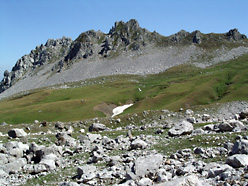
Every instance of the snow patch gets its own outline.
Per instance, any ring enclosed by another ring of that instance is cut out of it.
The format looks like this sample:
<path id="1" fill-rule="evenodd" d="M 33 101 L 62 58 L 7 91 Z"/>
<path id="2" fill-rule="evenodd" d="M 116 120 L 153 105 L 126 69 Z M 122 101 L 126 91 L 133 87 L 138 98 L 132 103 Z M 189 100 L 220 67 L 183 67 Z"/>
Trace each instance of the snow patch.
<path id="1" fill-rule="evenodd" d="M 129 104 L 127 105 L 119 106 L 113 109 L 113 113 L 112 117 L 113 117 L 122 113 L 123 113 L 124 110 L 132 106 L 134 104 Z"/>

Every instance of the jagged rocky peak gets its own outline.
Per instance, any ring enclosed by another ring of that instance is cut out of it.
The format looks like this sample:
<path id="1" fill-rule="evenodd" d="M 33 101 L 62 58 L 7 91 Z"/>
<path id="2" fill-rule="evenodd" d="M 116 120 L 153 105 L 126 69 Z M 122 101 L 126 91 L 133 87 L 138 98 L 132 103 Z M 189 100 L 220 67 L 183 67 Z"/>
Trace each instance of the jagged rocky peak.
<path id="1" fill-rule="evenodd" d="M 45 45 L 47 47 L 54 47 L 58 45 L 63 46 L 67 46 L 71 44 L 72 40 L 73 39 L 69 38 L 63 36 L 61 39 L 55 39 L 57 40 L 53 39 L 48 39 Z"/>
<path id="2" fill-rule="evenodd" d="M 193 35 L 193 42 L 199 44 L 201 44 L 202 40 L 202 33 L 198 30 L 197 30 L 192 33 Z"/>
<path id="3" fill-rule="evenodd" d="M 79 37 L 74 41 L 70 47 L 70 50 L 68 54 L 65 58 L 64 61 L 59 64 L 64 64 L 65 61 L 67 65 L 68 64 L 73 64 L 72 60 L 76 60 L 85 59 L 95 54 L 99 55 L 99 57 L 103 56 L 104 57 L 108 57 L 112 51 L 113 54 L 118 51 L 135 50 L 139 50 L 141 46 L 144 46 L 146 38 L 145 35 L 148 31 L 140 27 L 137 21 L 132 19 L 126 23 L 122 21 L 118 22 L 115 22 L 114 26 L 110 29 L 109 33 L 106 34 L 99 31 L 90 30 L 79 35 Z"/>
<path id="4" fill-rule="evenodd" d="M 45 45 L 42 44 L 38 46 L 33 50 L 31 50 L 30 54 L 22 56 L 16 63 L 11 72 L 5 71 L 3 80 L 0 83 L 0 93 L 2 92 L 11 86 L 18 80 L 22 78 L 27 71 L 36 69 L 36 68 L 40 66 L 58 59 L 64 56 L 67 52 L 71 43 L 72 43 L 72 39 L 71 38 L 63 37 L 64 38 L 53 40 L 55 39 L 48 39 Z"/>
<path id="5" fill-rule="evenodd" d="M 247 38 L 244 34 L 240 34 L 240 31 L 239 33 L 238 29 L 235 28 L 235 29 L 228 30 L 230 31 L 226 33 L 226 36 L 231 40 L 237 41 L 245 39 L 247 39 Z"/>
<path id="6" fill-rule="evenodd" d="M 198 30 L 194 31 L 190 33 L 185 31 L 186 30 L 182 30 L 177 33 L 170 36 L 168 38 L 164 43 L 165 45 L 174 44 L 196 44 L 200 45 L 200 44 L 204 43 L 208 45 L 211 45 L 211 43 L 215 43 L 217 42 L 221 43 L 228 42 L 238 42 L 248 38 L 244 35 L 239 33 L 240 32 L 236 29 L 232 29 L 226 33 L 222 34 L 217 34 L 213 33 L 205 34 L 202 33 Z"/>
<path id="7" fill-rule="evenodd" d="M 90 43 L 94 43 L 98 42 L 98 41 L 104 34 L 104 33 L 100 31 L 90 30 L 85 32 L 84 32 L 79 35 L 75 41 L 76 42 L 80 42 L 84 43 L 88 42 Z"/>
<path id="8" fill-rule="evenodd" d="M 131 20 L 125 23 L 126 22 L 120 21 L 121 22 L 116 21 L 114 27 L 111 28 L 109 32 L 109 35 L 112 35 L 116 33 L 117 34 L 125 34 L 123 33 L 127 34 L 132 31 L 134 31 L 138 29 L 140 29 L 140 27 L 138 21 L 134 19 L 131 19 Z"/>
<path id="9" fill-rule="evenodd" d="M 184 30 L 182 30 L 177 33 L 170 36 L 169 37 L 169 41 L 172 41 L 174 43 L 186 43 L 190 44 L 194 43 L 197 44 L 201 44 L 203 35 L 199 30 L 194 31 L 191 33 L 188 32 Z"/>
<path id="10" fill-rule="evenodd" d="M 134 19 L 129 20 L 131 21 L 126 22 L 126 23 L 122 21 L 118 22 L 115 22 L 114 26 L 111 28 L 107 36 L 109 37 L 105 37 L 103 48 L 101 52 L 99 53 L 106 57 L 111 51 L 115 52 L 119 50 L 120 51 L 125 51 L 129 50 L 136 51 L 147 45 L 147 43 L 156 41 L 155 40 L 155 34 L 153 34 L 147 30 L 143 28 L 140 27 L 138 21 Z M 106 46 L 108 48 L 104 48 Z"/>
<path id="11" fill-rule="evenodd" d="M 105 34 L 100 31 L 89 30 L 80 34 L 76 40 L 71 44 L 70 48 L 69 53 L 65 56 L 64 61 L 68 63 L 72 60 L 85 59 L 97 52 L 97 46 L 103 39 Z M 64 65 L 64 63 L 62 62 L 60 63 Z"/>
<path id="12" fill-rule="evenodd" d="M 171 41 L 175 42 L 179 42 L 183 39 L 188 35 L 189 35 L 189 32 L 184 31 L 186 30 L 182 30 L 178 32 L 177 33 L 170 36 Z"/>

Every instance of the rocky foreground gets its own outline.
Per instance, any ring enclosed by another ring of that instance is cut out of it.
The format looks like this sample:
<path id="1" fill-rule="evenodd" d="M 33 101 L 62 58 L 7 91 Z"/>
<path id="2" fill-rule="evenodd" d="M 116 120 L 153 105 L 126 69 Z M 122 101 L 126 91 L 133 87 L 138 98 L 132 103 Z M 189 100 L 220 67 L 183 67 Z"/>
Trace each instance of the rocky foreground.
<path id="1" fill-rule="evenodd" d="M 89 185 L 103 185 L 142 186 L 157 185 L 161 186 L 180 185 L 188 186 L 217 185 L 248 185 L 248 102 L 234 102 L 218 106 L 214 109 L 192 110 L 180 110 L 180 112 L 172 112 L 167 110 L 155 111 L 146 111 L 142 113 L 110 118 L 96 118 L 91 120 L 65 123 L 59 122 L 52 123 L 35 121 L 35 124 L 25 124 L 14 126 L 4 123 L 0 126 L 2 133 L 0 139 L 0 185 L 61 185 L 66 186 Z"/>

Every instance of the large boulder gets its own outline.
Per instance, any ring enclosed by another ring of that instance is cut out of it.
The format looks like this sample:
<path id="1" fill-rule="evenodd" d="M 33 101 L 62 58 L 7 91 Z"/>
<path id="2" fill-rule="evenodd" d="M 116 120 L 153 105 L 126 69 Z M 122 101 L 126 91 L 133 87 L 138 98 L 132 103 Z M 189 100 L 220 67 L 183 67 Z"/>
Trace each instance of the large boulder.
<path id="1" fill-rule="evenodd" d="M 248 118 L 248 108 L 247 110 L 240 113 L 239 115 L 240 119 L 244 119 Z"/>
<path id="2" fill-rule="evenodd" d="M 48 170 L 52 170 L 56 169 L 56 161 L 58 161 L 58 157 L 54 154 L 47 154 L 49 155 L 45 155 L 41 160 L 39 163 L 39 164 L 44 165 L 45 165 L 46 169 Z"/>
<path id="3" fill-rule="evenodd" d="M 106 130 L 106 126 L 104 124 L 98 123 L 93 123 L 89 128 L 89 130 L 90 132 L 95 131 L 97 132 Z"/>
<path id="4" fill-rule="evenodd" d="M 94 178 L 95 176 L 96 178 L 96 172 L 95 174 L 96 170 L 96 167 L 93 165 L 84 165 L 82 166 L 81 166 L 77 168 L 77 173 L 79 178 L 83 177 L 83 179 L 89 179 L 89 180 Z"/>
<path id="5" fill-rule="evenodd" d="M 16 129 L 11 129 L 8 133 L 9 136 L 13 138 L 21 138 L 26 136 L 28 134 L 22 129 L 14 128 Z"/>
<path id="6" fill-rule="evenodd" d="M 244 129 L 245 129 L 245 127 L 243 123 L 239 121 L 235 120 L 231 120 L 227 122 L 223 122 L 218 125 L 219 130 L 222 132 L 230 132 L 236 130 L 236 131 L 240 131 Z"/>
<path id="7" fill-rule="evenodd" d="M 248 140 L 243 139 L 239 141 L 237 141 L 235 142 L 232 149 L 232 154 L 248 154 Z"/>
<path id="8" fill-rule="evenodd" d="M 235 168 L 243 167 L 248 165 L 248 155 L 242 154 L 237 154 L 233 155 L 227 158 L 226 163 L 231 166 Z"/>
<path id="9" fill-rule="evenodd" d="M 39 162 L 47 155 L 52 154 L 57 155 L 55 156 L 60 157 L 62 154 L 62 148 L 61 146 L 57 146 L 54 144 L 49 147 L 45 147 L 43 146 L 39 148 L 41 149 L 37 149 L 35 152 L 36 161 Z"/>
<path id="10" fill-rule="evenodd" d="M 216 166 L 210 167 L 208 171 L 208 177 L 210 178 L 214 178 L 228 171 L 232 171 L 234 169 L 230 166 L 225 164 L 224 165 L 216 164 Z"/>
<path id="11" fill-rule="evenodd" d="M 163 156 L 161 154 L 158 154 L 154 155 L 150 155 L 146 157 L 140 157 L 135 160 L 135 165 L 134 169 L 136 176 L 141 177 L 147 176 L 154 175 L 159 168 L 162 163 L 163 159 Z"/>
<path id="12" fill-rule="evenodd" d="M 182 121 L 181 123 L 177 124 L 168 131 L 168 134 L 171 136 L 178 136 L 182 135 L 191 134 L 193 130 L 194 129 L 192 124 L 186 121 Z"/>
<path id="13" fill-rule="evenodd" d="M 48 170 L 47 167 L 43 164 L 33 164 L 35 165 L 31 164 L 28 164 L 24 166 L 23 169 L 23 170 L 25 173 L 36 174 L 47 171 Z"/>
<path id="14" fill-rule="evenodd" d="M 136 140 L 132 141 L 131 145 L 131 149 L 145 149 L 147 147 L 147 143 L 144 141 L 140 139 L 134 139 Z"/>
<path id="15" fill-rule="evenodd" d="M 152 185 L 152 180 L 148 178 L 143 178 L 138 182 L 138 186 L 148 186 Z"/>
<path id="16" fill-rule="evenodd" d="M 15 174 L 21 171 L 23 167 L 27 164 L 27 162 L 25 158 L 20 158 L 12 162 L 5 164 L 3 170 L 7 173 L 11 174 Z"/>
<path id="17" fill-rule="evenodd" d="M 88 140 L 92 143 L 100 142 L 100 141 L 102 138 L 103 137 L 99 134 L 95 134 L 87 133 Z"/>
<path id="18" fill-rule="evenodd" d="M 70 136 L 66 133 L 61 132 L 56 134 L 56 138 L 58 139 L 58 145 L 62 145 L 74 147 L 77 145 L 76 140 Z"/>
<path id="19" fill-rule="evenodd" d="M 8 155 L 6 154 L 0 153 L 0 164 L 2 165 L 8 163 Z"/>

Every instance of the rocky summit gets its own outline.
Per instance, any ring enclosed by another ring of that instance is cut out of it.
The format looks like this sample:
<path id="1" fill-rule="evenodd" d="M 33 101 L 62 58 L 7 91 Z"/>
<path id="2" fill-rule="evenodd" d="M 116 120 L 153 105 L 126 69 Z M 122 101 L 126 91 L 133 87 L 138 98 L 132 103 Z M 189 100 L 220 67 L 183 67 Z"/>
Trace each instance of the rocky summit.
<path id="1" fill-rule="evenodd" d="M 90 30 L 81 34 L 73 41 L 69 38 L 64 37 L 61 39 L 50 39 L 43 45 L 38 46 L 27 55 L 25 55 L 17 61 L 11 72 L 5 71 L 3 79 L 0 84 L 0 98 L 6 97 L 23 91 L 83 80 L 103 76 L 121 74 L 152 74 L 161 72 L 171 67 L 181 64 L 192 64 L 201 67 L 205 67 L 220 62 L 229 60 L 242 55 L 248 52 L 248 42 L 246 36 L 239 33 L 237 29 L 233 29 L 223 34 L 204 34 L 197 30 L 191 33 L 182 30 L 177 33 L 167 37 L 163 36 L 156 32 L 151 32 L 146 29 L 140 27 L 137 21 L 133 19 L 125 23 L 121 21 L 115 23 L 108 33 L 104 33 L 100 31 Z"/>

